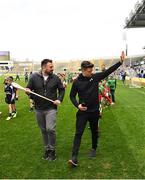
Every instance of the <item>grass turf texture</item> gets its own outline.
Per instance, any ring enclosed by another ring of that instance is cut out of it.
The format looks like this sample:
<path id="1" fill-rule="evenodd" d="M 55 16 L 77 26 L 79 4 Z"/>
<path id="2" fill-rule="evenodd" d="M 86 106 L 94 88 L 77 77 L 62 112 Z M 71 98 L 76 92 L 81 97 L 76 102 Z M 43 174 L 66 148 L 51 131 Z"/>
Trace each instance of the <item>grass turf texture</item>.
<path id="1" fill-rule="evenodd" d="M 19 91 L 19 101 L 16 102 L 18 114 L 16 118 L 9 121 L 5 120 L 7 116 L 7 105 L 4 103 L 3 80 L 1 77 L 0 86 L 0 110 L 2 114 L 0 118 L 0 178 L 5 179 L 16 178 L 14 179 L 35 178 L 41 179 L 54 178 L 91 178 L 89 179 L 98 178 L 145 178 L 145 113 L 144 109 L 145 89 L 135 89 L 122 86 L 121 82 L 118 82 L 118 86 L 116 92 L 116 105 L 104 110 L 102 119 L 100 123 L 101 136 L 100 137 L 97 151 L 97 155 L 95 159 L 91 160 L 87 159 L 87 153 L 91 147 L 91 142 L 90 131 L 87 127 L 82 139 L 82 142 L 79 154 L 79 166 L 74 169 L 68 167 L 67 162 L 71 155 L 72 144 L 75 128 L 75 116 L 76 110 L 72 105 L 69 99 L 70 86 L 67 88 L 63 104 L 59 108 L 57 122 L 57 153 L 58 159 L 54 162 L 45 161 L 41 159 L 43 152 L 43 146 L 40 131 L 37 125 L 34 112 L 30 113 L 29 110 L 29 100 L 23 91 Z M 25 86 L 24 82 L 20 81 L 21 85 Z"/>

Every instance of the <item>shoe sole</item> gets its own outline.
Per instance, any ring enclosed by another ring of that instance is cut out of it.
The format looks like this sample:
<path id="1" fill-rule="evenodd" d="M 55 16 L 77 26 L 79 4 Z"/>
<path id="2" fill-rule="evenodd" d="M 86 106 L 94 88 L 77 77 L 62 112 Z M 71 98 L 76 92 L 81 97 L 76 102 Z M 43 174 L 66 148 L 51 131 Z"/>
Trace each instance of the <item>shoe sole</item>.
<path id="1" fill-rule="evenodd" d="M 52 159 L 48 158 L 48 161 L 56 161 L 57 159 L 58 158 Z"/>
<path id="2" fill-rule="evenodd" d="M 75 163 L 71 160 L 69 160 L 68 163 L 69 166 L 72 167 L 77 167 L 79 165 Z"/>
<path id="3" fill-rule="evenodd" d="M 51 159 L 48 157 L 49 158 L 44 158 L 42 157 L 43 160 L 53 161 L 57 160 L 57 158 L 53 159 Z"/>
<path id="4" fill-rule="evenodd" d="M 42 156 L 42 160 L 49 160 L 49 156 L 48 158 L 43 158 Z"/>
<path id="5" fill-rule="evenodd" d="M 6 119 L 6 121 L 8 121 L 12 119 L 11 117 L 10 119 Z"/>

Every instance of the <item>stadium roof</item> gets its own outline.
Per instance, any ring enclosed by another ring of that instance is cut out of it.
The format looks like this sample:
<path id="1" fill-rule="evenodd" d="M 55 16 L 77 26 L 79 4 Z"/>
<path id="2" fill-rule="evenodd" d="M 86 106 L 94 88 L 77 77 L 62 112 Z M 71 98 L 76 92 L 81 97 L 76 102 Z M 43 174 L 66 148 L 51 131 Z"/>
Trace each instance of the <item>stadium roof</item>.
<path id="1" fill-rule="evenodd" d="M 125 27 L 123 28 L 138 28 L 145 27 L 145 0 L 140 1 L 142 2 L 137 2 L 135 5 L 134 10 L 131 11 L 128 18 L 126 18 L 125 23 Z"/>

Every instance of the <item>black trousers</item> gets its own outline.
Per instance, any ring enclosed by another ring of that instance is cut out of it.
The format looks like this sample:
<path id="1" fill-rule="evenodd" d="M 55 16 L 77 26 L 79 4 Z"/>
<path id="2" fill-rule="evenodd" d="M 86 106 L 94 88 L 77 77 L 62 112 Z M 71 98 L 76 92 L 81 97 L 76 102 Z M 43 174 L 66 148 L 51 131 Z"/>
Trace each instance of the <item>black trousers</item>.
<path id="1" fill-rule="evenodd" d="M 115 102 L 115 90 L 110 90 L 112 101 Z"/>
<path id="2" fill-rule="evenodd" d="M 89 121 L 92 137 L 92 149 L 96 149 L 97 148 L 98 136 L 98 125 L 99 115 L 99 111 L 91 112 L 82 112 L 78 111 L 76 115 L 76 130 L 73 144 L 72 155 L 72 159 L 77 159 L 77 157 L 79 149 L 81 142 L 81 138 L 85 129 L 87 122 L 88 121 Z"/>

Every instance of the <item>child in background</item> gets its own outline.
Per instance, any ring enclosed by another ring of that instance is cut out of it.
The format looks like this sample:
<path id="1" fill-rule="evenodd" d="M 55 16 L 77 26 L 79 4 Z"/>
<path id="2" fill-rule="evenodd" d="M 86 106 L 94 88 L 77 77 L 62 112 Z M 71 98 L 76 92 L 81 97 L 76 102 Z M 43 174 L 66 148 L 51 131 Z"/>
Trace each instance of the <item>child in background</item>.
<path id="1" fill-rule="evenodd" d="M 114 104 L 115 102 L 115 96 L 116 84 L 116 80 L 117 79 L 113 78 L 113 76 L 110 76 L 110 77 L 108 81 L 109 87 L 110 85 L 110 89 L 111 97 Z"/>
<path id="2" fill-rule="evenodd" d="M 9 115 L 6 119 L 6 120 L 10 120 L 11 118 L 16 117 L 17 114 L 16 109 L 15 103 L 16 93 L 17 89 L 12 86 L 13 78 L 14 77 L 10 76 L 6 78 L 4 82 L 5 86 L 5 89 L 4 90 L 6 95 L 5 100 L 5 101 L 8 105 Z"/>
<path id="3" fill-rule="evenodd" d="M 102 83 L 104 87 L 104 92 L 103 96 L 105 99 L 106 103 L 108 106 L 113 104 L 112 101 L 111 97 L 110 99 L 111 92 L 110 94 L 110 89 L 109 85 L 105 79 Z"/>
<path id="4" fill-rule="evenodd" d="M 66 88 L 67 87 L 66 74 L 62 74 L 60 73 L 56 75 L 60 78 L 64 88 Z"/>

